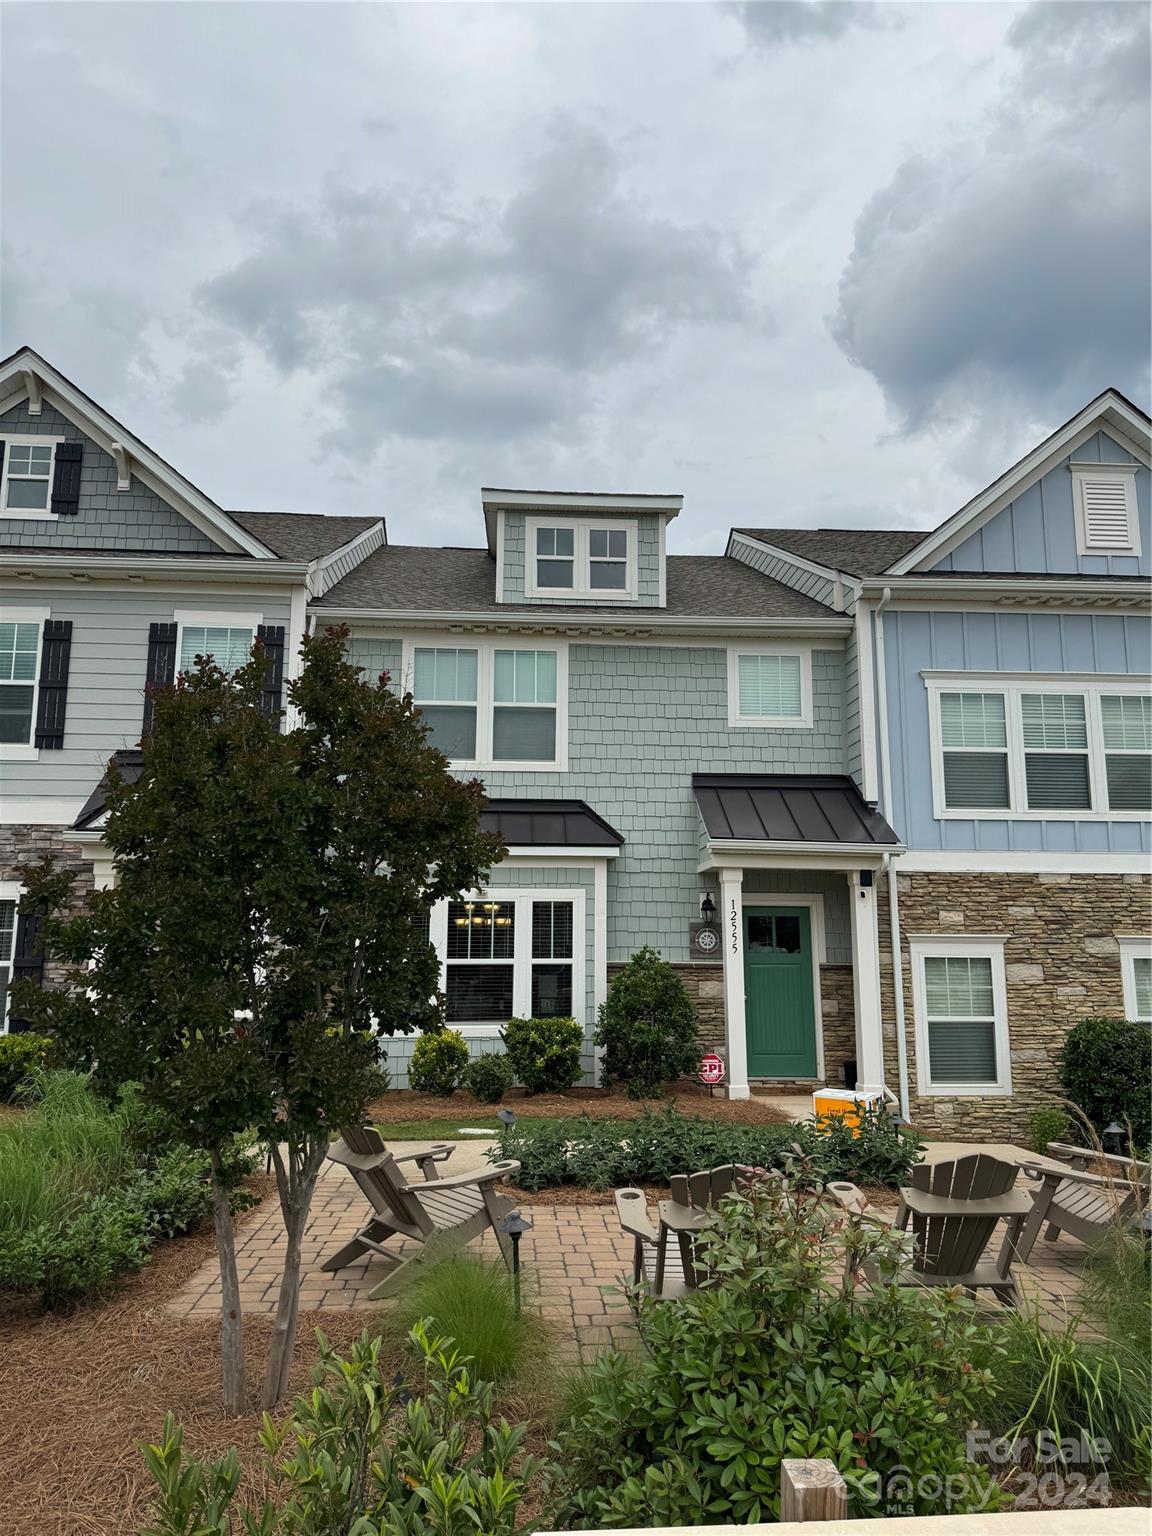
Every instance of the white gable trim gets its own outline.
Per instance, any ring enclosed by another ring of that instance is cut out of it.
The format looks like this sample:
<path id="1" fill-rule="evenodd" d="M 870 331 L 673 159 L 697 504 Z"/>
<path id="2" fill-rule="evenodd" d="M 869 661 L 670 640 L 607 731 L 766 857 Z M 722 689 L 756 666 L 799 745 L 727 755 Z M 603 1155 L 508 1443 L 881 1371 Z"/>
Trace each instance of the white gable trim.
<path id="1" fill-rule="evenodd" d="M 247 554 L 259 559 L 276 559 L 275 555 L 254 536 L 234 522 L 225 512 L 139 440 L 125 430 L 30 349 L 23 349 L 0 368 L 0 415 L 30 397 L 26 380 L 29 372 L 39 384 L 39 394 L 112 457 L 117 466 L 119 487 L 123 488 L 128 460 L 137 479 L 169 504 L 225 552 Z"/>
<path id="2" fill-rule="evenodd" d="M 1109 390 L 1036 448 L 1019 463 L 954 514 L 910 552 L 892 564 L 887 574 L 898 576 L 928 569 L 948 554 L 1099 431 L 1103 431 L 1147 467 L 1151 466 L 1149 424 L 1119 396 Z"/>

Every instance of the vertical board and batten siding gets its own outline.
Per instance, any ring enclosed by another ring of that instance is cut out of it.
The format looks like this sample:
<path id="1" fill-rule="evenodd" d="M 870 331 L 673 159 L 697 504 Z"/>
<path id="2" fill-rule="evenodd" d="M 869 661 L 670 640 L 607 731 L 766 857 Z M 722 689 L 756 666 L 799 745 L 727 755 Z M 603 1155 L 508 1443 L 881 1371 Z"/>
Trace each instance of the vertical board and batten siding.
<path id="1" fill-rule="evenodd" d="M 621 606 L 656 607 L 660 605 L 660 519 L 657 515 L 640 513 L 595 514 L 556 512 L 556 523 L 576 522 L 595 522 L 596 527 L 609 527 L 615 522 L 635 522 L 637 526 L 637 598 L 633 601 L 607 598 Z M 557 601 L 576 607 L 592 606 L 603 607 L 606 599 L 601 595 L 585 598 L 554 594 L 542 597 L 525 596 L 526 576 L 526 513 L 508 511 L 504 513 L 503 560 L 503 601 L 518 604 L 555 605 Z M 533 517 L 546 515 L 531 513 Z"/>
<path id="2" fill-rule="evenodd" d="M 921 672 L 925 669 L 983 672 L 1042 672 L 1147 674 L 1149 659 L 1148 618 L 1137 615 L 911 611 L 896 608 L 885 612 L 886 670 L 893 790 L 889 818 L 911 850 L 960 850 L 1133 853 L 1152 850 L 1152 824 L 1147 820 L 936 819 L 933 812 L 928 694 Z"/>
<path id="3" fill-rule="evenodd" d="M 730 543 L 729 553 L 735 558 L 776 580 L 819 601 L 834 610 L 835 584 L 833 579 L 800 567 L 785 557 L 777 555 L 753 542 L 734 536 Z M 854 607 L 854 592 L 846 585 L 843 592 L 846 603 L 845 611 L 851 613 Z"/>
<path id="4" fill-rule="evenodd" d="M 1140 557 L 1112 555 L 1077 555 L 1071 463 L 1139 464 L 1138 459 L 1103 432 L 1098 432 L 1022 493 L 942 559 L 934 563 L 931 569 L 961 572 L 1039 572 L 1105 576 L 1134 576 L 1152 574 L 1152 483 L 1149 470 L 1140 465 L 1135 476 L 1141 551 Z"/>
<path id="5" fill-rule="evenodd" d="M 133 476 L 129 490 L 117 491 L 117 470 L 112 458 L 53 407 L 44 402 L 40 416 L 30 415 L 25 402 L 0 416 L 0 437 L 45 435 L 83 443 L 78 513 L 50 520 L 0 516 L 0 550 L 5 546 L 53 550 L 84 549 L 145 551 L 159 554 L 220 553 L 221 548 Z"/>
<path id="6" fill-rule="evenodd" d="M 172 621 L 175 610 L 261 613 L 263 623 L 288 625 L 290 604 L 288 590 L 236 587 L 206 592 L 191 585 L 184 587 L 115 589 L 101 585 L 52 588 L 40 582 L 0 588 L 0 607 L 49 607 L 53 618 L 73 621 L 64 746 L 61 750 L 43 751 L 35 761 L 3 761 L 4 792 L 10 821 L 13 802 L 20 797 L 73 797 L 79 807 L 95 787 L 112 752 L 137 745 L 141 733 L 150 623 Z"/>

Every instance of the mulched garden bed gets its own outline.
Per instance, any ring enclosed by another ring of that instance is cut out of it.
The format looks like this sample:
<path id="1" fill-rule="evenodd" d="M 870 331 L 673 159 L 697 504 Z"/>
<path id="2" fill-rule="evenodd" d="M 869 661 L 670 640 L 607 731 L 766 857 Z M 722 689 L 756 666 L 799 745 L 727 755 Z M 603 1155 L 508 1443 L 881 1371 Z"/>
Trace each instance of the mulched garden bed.
<path id="1" fill-rule="evenodd" d="M 509 1107 L 520 1117 L 555 1119 L 585 1115 L 596 1118 L 636 1119 L 644 1109 L 658 1110 L 671 1104 L 681 1112 L 739 1124 L 789 1124 L 788 1118 L 756 1092 L 748 1100 L 730 1100 L 718 1094 L 710 1098 L 707 1088 L 692 1082 L 672 1086 L 662 1099 L 631 1100 L 622 1088 L 574 1088 L 565 1093 L 529 1095 L 524 1089 L 512 1089 L 501 1105 L 484 1104 L 462 1089 L 447 1098 L 405 1089 L 391 1090 L 369 1106 L 369 1119 L 388 1123 L 457 1119 L 464 1124 L 468 1115 L 490 1119 L 499 1107 Z M 797 1103 L 810 1110 L 811 1098 L 799 1095 Z"/>

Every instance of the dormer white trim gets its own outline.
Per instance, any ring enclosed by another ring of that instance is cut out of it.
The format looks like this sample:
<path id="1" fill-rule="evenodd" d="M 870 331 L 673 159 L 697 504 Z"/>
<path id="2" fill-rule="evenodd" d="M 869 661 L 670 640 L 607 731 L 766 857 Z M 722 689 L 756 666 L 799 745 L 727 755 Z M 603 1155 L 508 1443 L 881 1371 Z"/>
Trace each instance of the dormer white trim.
<path id="1" fill-rule="evenodd" d="M 247 554 L 257 559 L 273 560 L 277 557 L 257 538 L 234 522 L 224 511 L 132 434 L 30 348 L 22 348 L 0 364 L 0 415 L 28 399 L 30 412 L 35 413 L 33 402 L 47 401 L 117 462 L 118 488 L 124 489 L 122 466 L 112 448 L 117 447 L 139 482 L 162 498 L 224 552 Z M 31 373 L 34 385 L 31 392 L 26 377 Z"/>
<path id="2" fill-rule="evenodd" d="M 897 576 L 930 569 L 1051 470 L 1101 430 L 1148 468 L 1152 466 L 1149 419 L 1114 390 L 1107 390 L 1054 433 L 891 566 L 886 574 Z"/>

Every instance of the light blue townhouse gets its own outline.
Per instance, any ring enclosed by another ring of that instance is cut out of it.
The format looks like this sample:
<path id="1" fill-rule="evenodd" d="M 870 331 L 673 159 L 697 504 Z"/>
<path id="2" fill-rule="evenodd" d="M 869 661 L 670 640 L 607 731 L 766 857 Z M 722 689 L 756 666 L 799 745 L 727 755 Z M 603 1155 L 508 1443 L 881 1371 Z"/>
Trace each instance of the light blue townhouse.
<path id="1" fill-rule="evenodd" d="M 146 684 L 167 682 L 199 651 L 239 660 L 259 634 L 274 659 L 266 703 L 278 709 L 306 627 L 347 624 L 353 659 L 411 693 L 456 772 L 484 780 L 488 822 L 508 849 L 486 883 L 428 914 L 449 1018 L 476 1054 L 500 1048 L 499 1029 L 511 1016 L 572 1014 L 585 1025 L 585 1079 L 598 1075 L 591 1031 L 613 974 L 641 945 L 655 946 L 680 972 L 696 1005 L 702 1042 L 724 1056 L 728 1093 L 746 1097 L 752 1085 L 886 1087 L 919 1124 L 964 1136 L 1019 1128 L 1029 1109 L 1055 1093 L 1053 1057 L 1067 1028 L 1087 1012 L 1149 1012 L 1149 816 L 1148 419 L 1115 394 L 1103 397 L 934 533 L 734 528 L 723 556 L 668 555 L 679 496 L 483 489 L 474 548 L 390 545 L 381 519 L 228 511 L 216 505 L 36 355 L 23 350 L 0 367 L 0 973 L 54 977 L 28 916 L 16 919 L 16 864 L 48 848 L 96 884 L 112 878 L 100 832 L 103 770 L 114 752 L 131 774 L 147 722 Z M 394 1084 L 404 1086 L 412 1040 L 388 1043 Z"/>

